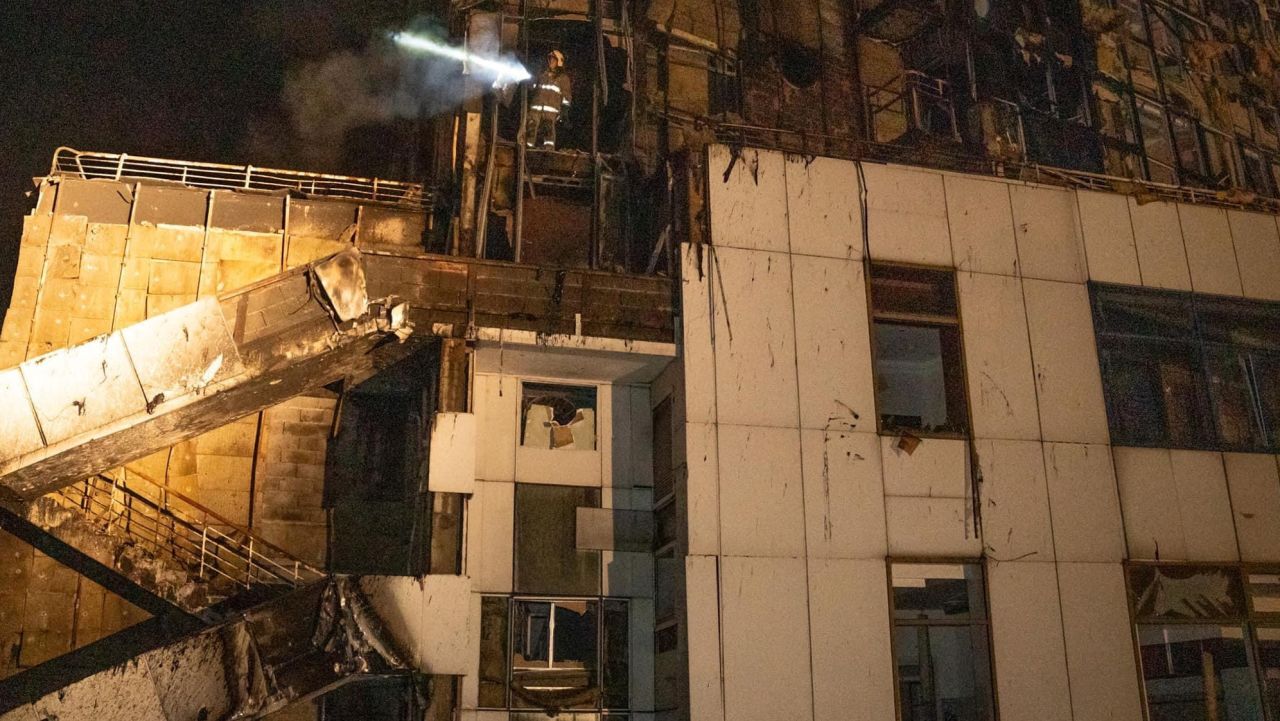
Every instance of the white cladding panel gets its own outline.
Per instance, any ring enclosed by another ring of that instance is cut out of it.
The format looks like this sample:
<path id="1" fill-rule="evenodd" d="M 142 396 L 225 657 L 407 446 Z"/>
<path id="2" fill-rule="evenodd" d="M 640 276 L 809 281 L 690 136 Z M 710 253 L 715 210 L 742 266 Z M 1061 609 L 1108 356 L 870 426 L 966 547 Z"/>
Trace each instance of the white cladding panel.
<path id="1" fill-rule="evenodd" d="M 1018 256 L 1014 235 L 1013 221 L 1008 184 L 992 180 L 949 174 L 944 177 L 954 265 L 958 270 L 1003 275 L 1018 275 Z"/>
<path id="2" fill-rule="evenodd" d="M 885 494 L 892 496 L 941 497 L 962 498 L 967 495 L 968 479 L 968 444 L 965 440 L 936 438 L 923 439 L 911 453 L 897 447 L 899 441 L 895 436 L 882 435 L 880 439 Z"/>
<path id="3" fill-rule="evenodd" d="M 809 563 L 809 596 L 813 665 L 814 721 L 887 721 L 894 717 L 894 684 L 885 563 L 881 560 L 814 560 Z"/>
<path id="4" fill-rule="evenodd" d="M 972 526 L 970 500 L 965 498 L 886 497 L 885 501 L 888 544 L 890 556 L 911 557 L 978 557 L 982 551 L 982 542 L 975 534 Z"/>
<path id="5" fill-rule="evenodd" d="M 718 430 L 715 424 L 688 423 L 684 430 L 687 470 L 686 482 L 688 554 L 719 554 L 720 498 L 719 481 Z"/>
<path id="6" fill-rule="evenodd" d="M 715 306 L 715 384 L 717 420 L 721 423 L 794 427 L 797 423 L 795 331 L 791 292 L 791 266 L 787 254 L 722 248 L 712 252 L 713 293 L 712 300 Z"/>
<path id="7" fill-rule="evenodd" d="M 875 421 L 874 392 L 867 309 L 867 295 L 861 261 L 792 256 L 795 296 L 795 325 L 801 424 L 804 428 L 822 429 L 832 425 L 834 421 L 873 429 Z"/>
<path id="8" fill-rule="evenodd" d="M 1076 720 L 1143 721 L 1142 706 L 1127 605 L 1123 567 L 1118 563 L 1061 563 L 1058 568 L 1062 615 L 1073 709 Z"/>
<path id="9" fill-rule="evenodd" d="M 720 489 L 721 544 L 724 555 L 803 557 L 805 543 L 803 486 L 800 465 L 800 435 L 797 429 L 734 426 L 721 424 L 719 433 Z"/>
<path id="10" fill-rule="evenodd" d="M 1141 284 L 1149 287 L 1186 290 L 1191 290 L 1191 282 L 1177 205 L 1172 203 L 1158 202 L 1139 204 L 1133 199 L 1129 199 L 1130 208 L 1141 273 Z"/>
<path id="11" fill-rule="evenodd" d="M 1209 451 L 1172 450 L 1170 454 L 1178 503 L 1180 507 L 1188 559 L 1198 561 L 1234 561 L 1239 559 L 1229 493 L 1227 486 L 1222 454 Z"/>
<path id="12" fill-rule="evenodd" d="M 686 631 L 688 658 L 690 718 L 702 720 L 725 719 L 723 690 L 721 645 L 719 580 L 718 559 L 712 556 L 687 556 L 685 560 L 686 618 Z"/>
<path id="13" fill-rule="evenodd" d="M 1169 450 L 1125 447 L 1112 448 L 1129 558 L 1137 560 L 1167 559 L 1172 560 L 1187 560 L 1187 554 L 1180 509 Z"/>
<path id="14" fill-rule="evenodd" d="M 499 482 L 476 482 L 476 492 L 468 503 L 467 572 L 474 580 L 475 590 L 480 592 L 509 593 L 512 589 L 514 523 L 514 484 Z"/>
<path id="15" fill-rule="evenodd" d="M 429 490 L 436 492 L 473 493 L 476 476 L 477 454 L 477 429 L 476 416 L 471 413 L 449 413 L 441 412 L 435 414 L 431 431 L 428 479 Z"/>
<path id="16" fill-rule="evenodd" d="M 875 433 L 836 431 L 803 430 L 802 442 L 807 552 L 810 558 L 884 559 L 887 550 L 880 454 L 880 439 Z"/>
<path id="17" fill-rule="evenodd" d="M 1275 216 L 1233 210 L 1229 210 L 1228 215 L 1231 233 L 1241 276 L 1243 292 L 1246 297 L 1271 300 L 1280 300 L 1280 239 L 1277 235 L 1277 225 Z"/>
<path id="18" fill-rule="evenodd" d="M 1226 453 L 1224 459 L 1241 558 L 1245 562 L 1280 561 L 1280 495 L 1280 477 L 1277 472 L 1276 456 L 1266 454 Z"/>
<path id="19" fill-rule="evenodd" d="M 992 441 L 978 440 L 975 444 L 982 473 L 982 512 L 984 549 L 993 559 L 1039 561 L 1052 561 L 1054 557 L 1053 540 L 1041 442 L 1035 441 Z"/>
<path id="20" fill-rule="evenodd" d="M 711 301 L 714 262 L 712 249 L 704 248 L 699 251 L 686 244 L 681 244 L 681 314 L 682 342 L 680 351 L 684 374 L 684 411 L 687 422 L 706 423 L 714 422 L 716 405 L 715 388 L 715 330 L 714 311 Z"/>
<path id="21" fill-rule="evenodd" d="M 1087 191 L 1077 191 L 1077 198 L 1086 253 L 1089 278 L 1096 281 L 1134 285 L 1142 284 L 1133 231 L 1129 214 L 1130 209 L 1126 197 L 1118 194 Z"/>
<path id="22" fill-rule="evenodd" d="M 1033 440 L 1040 437 L 1032 363 L 1022 291 L 1022 282 L 1019 278 L 960 272 L 957 277 L 970 408 L 975 437 Z"/>
<path id="23" fill-rule="evenodd" d="M 1020 270 L 1023 277 L 1082 283 L 1086 278 L 1084 258 L 1074 193 L 1068 190 L 1033 186 L 1011 185 L 1010 191 Z"/>
<path id="24" fill-rule="evenodd" d="M 1106 445 L 1047 443 L 1043 447 L 1054 536 L 1055 554 L 1058 561 L 1119 562 L 1125 558 L 1124 530 L 1121 518 L 1110 447 Z"/>
<path id="25" fill-rule="evenodd" d="M 708 171 L 709 185 L 710 223 L 713 246 L 784 251 L 788 248 L 787 201 L 783 153 L 745 148 L 736 153 L 726 146 L 714 145 L 709 150 Z M 725 172 L 733 167 L 727 178 Z"/>
<path id="26" fill-rule="evenodd" d="M 734 721 L 779 721 L 812 719 L 811 666 L 805 560 L 797 558 L 748 558 L 727 556 L 722 559 L 722 618 L 723 626 L 725 717 Z"/>
<path id="27" fill-rule="evenodd" d="M 1006 721 L 1072 721 L 1071 704 L 1055 566 L 1043 563 L 1011 562 L 988 565 L 994 660 L 1001 720 Z"/>
<path id="28" fill-rule="evenodd" d="M 474 378 L 473 405 L 476 417 L 477 435 L 475 470 L 477 479 L 492 481 L 513 481 L 515 477 L 515 451 L 518 444 L 517 428 L 519 421 L 520 388 L 517 380 L 496 375 L 476 374 Z"/>
<path id="29" fill-rule="evenodd" d="M 861 259 L 863 254 L 857 168 L 853 163 L 828 158 L 788 155 L 785 164 L 790 246 L 791 253 L 842 259 Z"/>
<path id="30" fill-rule="evenodd" d="M 1195 292 L 1226 295 L 1242 295 L 1240 276 L 1225 210 L 1215 207 L 1181 204 L 1178 207 L 1193 288 Z"/>
<path id="31" fill-rule="evenodd" d="M 1028 279 L 1023 281 L 1040 420 L 1041 432 L 1045 440 L 1090 443 L 1107 443 L 1109 439 L 1106 412 L 1088 292 L 1085 285 Z"/>
<path id="32" fill-rule="evenodd" d="M 893 261 L 939 266 L 951 266 L 952 256 L 942 175 L 940 173 L 865 162 L 863 169 L 866 182 L 868 212 L 867 223 L 872 260 Z"/>

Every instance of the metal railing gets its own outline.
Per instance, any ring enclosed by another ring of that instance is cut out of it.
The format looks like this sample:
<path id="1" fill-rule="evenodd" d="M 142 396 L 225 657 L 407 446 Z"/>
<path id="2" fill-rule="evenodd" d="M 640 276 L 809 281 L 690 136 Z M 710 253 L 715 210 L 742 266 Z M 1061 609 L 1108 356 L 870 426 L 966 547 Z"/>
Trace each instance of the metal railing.
<path id="1" fill-rule="evenodd" d="M 881 116 L 886 114 L 901 117 L 904 131 L 917 130 L 958 140 L 959 136 L 954 106 L 951 100 L 947 81 L 912 70 L 907 71 L 880 85 L 865 85 L 866 113 L 876 127 Z"/>
<path id="2" fill-rule="evenodd" d="M 259 167 L 248 165 L 240 166 L 135 156 L 124 154 L 81 151 L 63 146 L 54 152 L 49 175 L 65 175 L 88 179 L 108 179 L 139 178 L 172 182 L 194 187 L 217 189 L 252 189 L 268 191 L 292 191 L 312 196 L 331 197 L 391 204 L 419 209 L 430 209 L 433 203 L 433 195 L 423 184 Z"/>
<path id="3" fill-rule="evenodd" d="M 97 475 L 50 494 L 60 504 L 79 511 L 108 532 L 128 539 L 147 552 L 172 558 L 188 568 L 195 577 L 224 585 L 228 582 L 244 589 L 257 585 L 285 585 L 297 587 L 323 578 L 326 574 L 185 496 L 130 469 L 127 478 Z"/>

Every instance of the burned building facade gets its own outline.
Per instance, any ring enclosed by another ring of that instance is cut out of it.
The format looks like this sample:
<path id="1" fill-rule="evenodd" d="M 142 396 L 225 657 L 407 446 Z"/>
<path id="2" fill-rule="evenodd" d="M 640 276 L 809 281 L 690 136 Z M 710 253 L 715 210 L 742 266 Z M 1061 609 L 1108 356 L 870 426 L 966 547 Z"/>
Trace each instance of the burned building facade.
<path id="1" fill-rule="evenodd" d="M 392 181 L 59 149 L 36 189 L 0 343 L 0 652 L 0 719 L 426 718 L 477 721 L 589 720 L 1280 721 L 1280 149 L 1276 124 L 1277 11 L 1271 0 L 696 0 L 491 0 L 440 7 L 439 17 L 468 60 L 451 77 L 462 105 L 431 120 L 416 141 L 425 177 Z M 476 58 L 522 62 L 527 80 L 495 83 Z"/>

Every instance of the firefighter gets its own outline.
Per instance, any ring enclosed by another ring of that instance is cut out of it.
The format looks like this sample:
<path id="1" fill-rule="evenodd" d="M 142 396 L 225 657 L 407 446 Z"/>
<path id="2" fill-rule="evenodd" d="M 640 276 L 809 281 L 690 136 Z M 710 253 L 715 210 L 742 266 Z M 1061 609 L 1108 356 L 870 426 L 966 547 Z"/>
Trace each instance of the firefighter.
<path id="1" fill-rule="evenodd" d="M 554 149 L 556 142 L 556 127 L 562 112 L 567 110 L 571 101 L 572 92 L 570 76 L 564 67 L 565 61 L 564 55 L 558 50 L 552 50 L 548 55 L 546 69 L 538 75 L 532 88 L 525 132 L 525 140 L 528 147 L 532 148 L 539 147 Z"/>

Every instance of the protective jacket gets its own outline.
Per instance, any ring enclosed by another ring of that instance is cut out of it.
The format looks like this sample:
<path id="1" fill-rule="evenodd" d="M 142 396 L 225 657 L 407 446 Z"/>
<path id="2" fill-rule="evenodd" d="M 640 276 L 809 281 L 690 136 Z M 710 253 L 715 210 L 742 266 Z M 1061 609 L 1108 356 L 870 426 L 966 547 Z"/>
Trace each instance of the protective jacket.
<path id="1" fill-rule="evenodd" d="M 535 82 L 530 107 L 530 111 L 558 114 L 570 105 L 572 98 L 572 91 L 570 75 L 562 67 L 552 69 L 548 69 L 539 74 Z"/>

